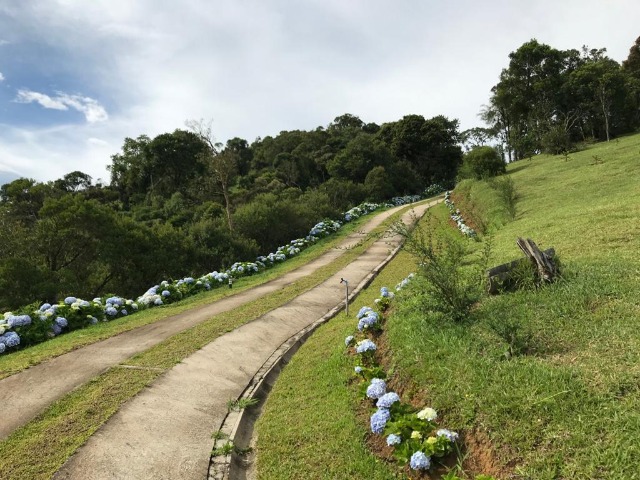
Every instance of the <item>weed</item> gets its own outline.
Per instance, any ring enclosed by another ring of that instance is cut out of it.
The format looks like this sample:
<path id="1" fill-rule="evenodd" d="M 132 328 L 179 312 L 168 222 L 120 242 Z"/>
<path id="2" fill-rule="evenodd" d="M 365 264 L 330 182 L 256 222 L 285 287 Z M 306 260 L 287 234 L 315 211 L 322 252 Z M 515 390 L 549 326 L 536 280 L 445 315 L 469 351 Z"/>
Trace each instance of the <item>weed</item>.
<path id="1" fill-rule="evenodd" d="M 212 434 L 211 438 L 215 440 L 221 440 L 228 437 L 229 436 L 220 430 L 218 430 Z"/>
<path id="2" fill-rule="evenodd" d="M 233 442 L 229 441 L 220 447 L 214 448 L 211 453 L 212 456 L 225 456 L 229 455 L 234 452 L 235 447 L 234 446 Z"/>
<path id="3" fill-rule="evenodd" d="M 258 403 L 260 399 L 254 398 L 240 398 L 236 400 L 231 399 L 227 403 L 227 407 L 229 411 L 240 411 L 252 406 Z"/>

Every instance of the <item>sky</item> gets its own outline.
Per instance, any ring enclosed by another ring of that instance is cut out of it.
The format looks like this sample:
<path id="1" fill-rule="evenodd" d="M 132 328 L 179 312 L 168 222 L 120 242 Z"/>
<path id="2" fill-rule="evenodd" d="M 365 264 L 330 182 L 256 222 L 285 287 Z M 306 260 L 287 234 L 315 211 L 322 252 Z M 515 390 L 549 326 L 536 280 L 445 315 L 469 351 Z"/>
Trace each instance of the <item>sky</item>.
<path id="1" fill-rule="evenodd" d="M 532 38 L 559 49 L 606 47 L 610 57 L 623 62 L 640 31 L 640 8 L 636 0 L 384 0 L 179 0 L 0 0 L 0 181 L 22 176 L 48 182 L 77 169 L 108 183 L 110 157 L 120 152 L 125 138 L 145 134 L 151 137 L 185 127 L 185 120 L 211 120 L 217 142 L 238 136 L 250 141 L 286 130 L 307 130 L 328 125 L 335 117 L 349 112 L 365 121 L 381 124 L 412 114 L 458 118 L 461 130 L 483 125 L 476 115 L 486 103 L 502 69 L 508 65 L 508 54 Z"/>

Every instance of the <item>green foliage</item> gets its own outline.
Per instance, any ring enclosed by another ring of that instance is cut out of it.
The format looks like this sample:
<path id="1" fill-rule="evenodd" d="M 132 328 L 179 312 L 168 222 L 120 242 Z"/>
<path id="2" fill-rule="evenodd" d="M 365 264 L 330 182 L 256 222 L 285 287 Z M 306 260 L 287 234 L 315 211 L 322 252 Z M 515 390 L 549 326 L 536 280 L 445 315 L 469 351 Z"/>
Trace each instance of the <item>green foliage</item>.
<path id="1" fill-rule="evenodd" d="M 479 180 L 493 177 L 505 173 L 506 166 L 500 154 L 495 148 L 487 146 L 481 146 L 473 149 L 463 156 L 463 162 L 458 175 L 460 179 L 471 178 Z"/>
<path id="2" fill-rule="evenodd" d="M 403 224 L 396 224 L 396 232 L 405 237 L 404 249 L 416 257 L 420 272 L 418 282 L 424 295 L 429 301 L 429 308 L 439 311 L 454 321 L 463 321 L 469 313 L 471 307 L 479 298 L 482 292 L 483 280 L 482 273 L 486 267 L 487 251 L 484 258 L 475 262 L 474 268 L 468 268 L 468 262 L 465 258 L 468 250 L 459 238 L 436 232 L 436 222 L 428 215 L 426 221 L 410 232 Z"/>
<path id="3" fill-rule="evenodd" d="M 606 56 L 606 49 L 581 49 L 559 50 L 532 39 L 510 53 L 508 67 L 503 69 L 498 82 L 492 89 L 490 104 L 481 113 L 482 118 L 496 134 L 510 161 L 529 157 L 541 151 L 556 154 L 572 149 L 574 145 L 590 137 L 602 140 L 634 131 L 640 124 L 638 109 L 640 104 L 639 87 L 636 65 L 637 45 L 631 48 L 629 59 L 621 67 L 617 62 Z"/>
<path id="4" fill-rule="evenodd" d="M 491 187 L 495 190 L 502 203 L 505 210 L 511 220 L 514 220 L 517 212 L 516 205 L 518 198 L 518 194 L 513 179 L 509 176 L 504 176 L 490 182 Z"/>

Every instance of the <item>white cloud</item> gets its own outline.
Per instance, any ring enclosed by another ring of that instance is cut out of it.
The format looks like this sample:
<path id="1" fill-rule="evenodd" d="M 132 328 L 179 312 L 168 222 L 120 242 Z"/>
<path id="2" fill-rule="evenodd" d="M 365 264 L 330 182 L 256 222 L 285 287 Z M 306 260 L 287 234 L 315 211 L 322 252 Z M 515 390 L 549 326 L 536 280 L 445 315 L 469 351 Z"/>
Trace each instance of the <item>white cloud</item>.
<path id="1" fill-rule="evenodd" d="M 476 116 L 509 59 L 508 54 L 533 37 L 556 48 L 607 47 L 610 57 L 622 61 L 637 36 L 640 13 L 635 0 L 604 2 L 600 0 L 540 0 L 536 2 L 493 0 L 478 2 L 351 0 L 309 0 L 303 3 L 292 0 L 225 2 L 218 0 L 190 0 L 182 3 L 163 0 L 40 0 L 36 2 L 4 2 L 0 9 L 0 31 L 12 44 L 2 48 L 30 45 L 58 55 L 53 58 L 19 58 L 26 71 L 44 72 L 27 85 L 39 91 L 21 90 L 16 101 L 37 103 L 45 108 L 82 111 L 88 121 L 81 125 L 59 125 L 57 129 L 23 125 L 11 135 L 11 126 L 0 126 L 0 161 L 44 181 L 78 169 L 96 177 L 105 176 L 105 166 L 122 145 L 125 137 L 152 136 L 184 127 L 185 119 L 214 119 L 214 134 L 220 142 L 237 135 L 251 141 L 257 136 L 274 135 L 285 129 L 309 129 L 328 124 L 335 116 L 348 112 L 377 123 L 396 120 L 407 114 L 444 115 L 460 119 L 463 130 L 480 124 Z M 64 93 L 55 90 L 90 92 L 91 97 L 109 99 L 109 113 L 95 98 Z M 11 81 L 17 74 L 18 63 L 11 66 Z M 73 88 L 62 83 L 73 78 Z"/>
<path id="2" fill-rule="evenodd" d="M 2 73 L 1 71 L 0 74 L 0 82 L 5 80 L 5 78 L 3 74 Z"/>
<path id="3" fill-rule="evenodd" d="M 70 107 L 84 114 L 87 122 L 94 123 L 108 120 L 108 115 L 105 109 L 97 100 L 79 95 L 72 95 L 61 92 L 56 92 L 57 96 L 53 97 L 37 92 L 24 89 L 20 89 L 17 94 L 15 101 L 19 103 L 30 103 L 35 102 L 48 109 L 63 110 L 68 110 Z"/>

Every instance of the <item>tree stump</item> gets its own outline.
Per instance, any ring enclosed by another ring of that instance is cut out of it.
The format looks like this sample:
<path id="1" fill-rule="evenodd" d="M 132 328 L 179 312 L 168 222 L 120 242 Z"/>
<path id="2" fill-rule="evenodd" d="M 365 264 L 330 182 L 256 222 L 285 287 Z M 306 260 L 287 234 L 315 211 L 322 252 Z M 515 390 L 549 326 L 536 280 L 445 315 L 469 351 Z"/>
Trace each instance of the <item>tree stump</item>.
<path id="1" fill-rule="evenodd" d="M 489 294 L 495 294 L 507 290 L 513 290 L 517 288 L 522 279 L 522 274 L 526 275 L 531 267 L 532 280 L 537 284 L 549 283 L 554 281 L 558 274 L 558 269 L 553 260 L 555 255 L 555 251 L 552 247 L 542 252 L 531 239 L 526 239 L 518 238 L 516 243 L 523 252 L 526 258 L 516 260 L 498 266 L 488 270 L 487 273 L 488 280 L 487 287 Z"/>

